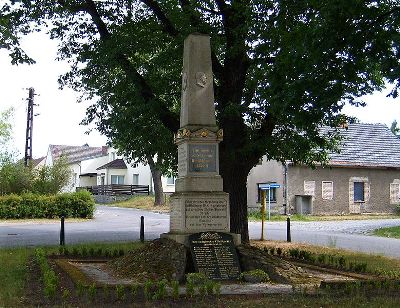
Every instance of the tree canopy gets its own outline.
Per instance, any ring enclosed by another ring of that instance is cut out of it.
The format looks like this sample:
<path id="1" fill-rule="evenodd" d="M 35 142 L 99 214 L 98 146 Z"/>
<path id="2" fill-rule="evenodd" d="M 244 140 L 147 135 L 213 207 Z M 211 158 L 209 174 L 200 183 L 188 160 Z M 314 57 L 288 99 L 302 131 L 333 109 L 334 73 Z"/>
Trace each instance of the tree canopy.
<path id="1" fill-rule="evenodd" d="M 96 122 L 100 131 L 106 134 L 117 147 L 140 158 L 145 154 L 157 154 L 161 168 L 168 169 L 176 165 L 176 150 L 173 144 L 173 135 L 179 127 L 179 109 L 183 40 L 189 33 L 198 32 L 209 34 L 211 38 L 216 112 L 218 124 L 224 131 L 224 140 L 220 146 L 220 172 L 224 179 L 224 190 L 230 193 L 232 232 L 241 233 L 244 241 L 248 240 L 247 221 L 246 180 L 248 173 L 264 154 L 270 159 L 310 164 L 326 160 L 328 152 L 335 149 L 336 134 L 321 136 L 318 129 L 322 124 L 335 127 L 347 119 L 340 112 L 345 104 L 362 105 L 361 96 L 383 88 L 385 81 L 393 84 L 390 95 L 396 98 L 400 84 L 399 52 L 400 34 L 400 14 L 397 0 L 378 1 L 344 0 L 207 0 L 201 1 L 179 0 L 158 1 L 154 0 L 126 0 L 104 1 L 83 0 L 65 1 L 32 1 L 24 0 L 2 6 L 0 11 L 13 27 L 9 32 L 14 36 L 46 27 L 52 38 L 60 41 L 59 56 L 70 61 L 73 68 L 60 79 L 61 85 L 68 85 L 84 93 L 85 97 L 96 101 L 88 111 L 86 122 Z"/>

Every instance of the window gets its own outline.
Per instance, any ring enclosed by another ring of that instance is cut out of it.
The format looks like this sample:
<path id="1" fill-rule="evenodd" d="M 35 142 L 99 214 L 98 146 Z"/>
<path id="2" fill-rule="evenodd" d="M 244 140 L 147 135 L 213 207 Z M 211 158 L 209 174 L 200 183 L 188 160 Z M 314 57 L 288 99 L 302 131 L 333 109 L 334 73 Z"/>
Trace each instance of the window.
<path id="1" fill-rule="evenodd" d="M 111 161 L 114 161 L 116 158 L 116 153 L 114 152 L 112 152 L 111 151 L 110 156 Z"/>
<path id="2" fill-rule="evenodd" d="M 266 190 L 265 194 L 266 198 L 266 203 L 267 201 L 268 203 L 269 197 L 271 202 L 276 202 L 276 188 L 271 188 L 270 190 Z M 260 185 L 263 185 L 277 183 L 275 182 L 271 182 L 267 183 L 261 183 L 257 184 L 258 195 L 257 198 L 257 202 L 261 202 L 262 194 L 262 190 L 260 189 Z"/>
<path id="3" fill-rule="evenodd" d="M 354 201 L 357 202 L 363 202 L 364 200 L 364 182 L 354 182 Z"/>
<path id="4" fill-rule="evenodd" d="M 304 195 L 308 195 L 315 196 L 315 181 L 304 181 Z"/>
<path id="5" fill-rule="evenodd" d="M 124 176 L 122 175 L 111 175 L 111 184 L 124 184 Z"/>
<path id="6" fill-rule="evenodd" d="M 175 185 L 175 177 L 168 177 L 167 180 L 167 185 Z"/>
<path id="7" fill-rule="evenodd" d="M 390 186 L 390 203 L 392 204 L 396 204 L 400 203 L 400 183 L 391 183 Z"/>
<path id="8" fill-rule="evenodd" d="M 333 182 L 329 181 L 322 181 L 322 199 L 327 200 L 332 200 L 333 198 Z"/>
<path id="9" fill-rule="evenodd" d="M 139 174 L 133 174 L 132 184 L 134 185 L 138 185 L 139 183 Z"/>

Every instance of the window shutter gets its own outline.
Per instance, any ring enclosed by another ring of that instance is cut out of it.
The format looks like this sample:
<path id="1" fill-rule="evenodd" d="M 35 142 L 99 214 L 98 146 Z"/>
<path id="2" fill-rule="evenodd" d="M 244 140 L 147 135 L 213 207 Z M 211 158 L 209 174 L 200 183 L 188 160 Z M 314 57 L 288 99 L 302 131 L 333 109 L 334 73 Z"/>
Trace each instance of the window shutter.
<path id="1" fill-rule="evenodd" d="M 400 184 L 398 183 L 391 183 L 390 186 L 390 203 L 392 204 L 396 204 L 400 202 Z"/>
<path id="2" fill-rule="evenodd" d="M 315 196 L 315 181 L 304 181 L 304 195 L 308 195 Z"/>
<path id="3" fill-rule="evenodd" d="M 329 181 L 323 181 L 322 184 L 322 199 L 328 200 L 332 200 L 333 198 L 333 182 Z"/>

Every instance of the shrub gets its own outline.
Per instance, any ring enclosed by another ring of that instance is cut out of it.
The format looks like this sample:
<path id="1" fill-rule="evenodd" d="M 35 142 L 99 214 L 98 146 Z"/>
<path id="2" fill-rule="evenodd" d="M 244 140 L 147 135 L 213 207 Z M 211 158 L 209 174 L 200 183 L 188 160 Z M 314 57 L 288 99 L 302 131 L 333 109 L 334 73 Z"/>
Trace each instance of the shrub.
<path id="1" fill-rule="evenodd" d="M 75 193 L 66 193 L 58 195 L 40 195 L 31 193 L 27 193 L 20 195 L 11 194 L 11 195 L 0 196 L 0 218 L 7 219 L 30 218 L 53 218 L 62 216 L 66 217 L 93 218 L 94 206 L 94 201 L 92 195 L 86 191 L 80 191 Z"/>

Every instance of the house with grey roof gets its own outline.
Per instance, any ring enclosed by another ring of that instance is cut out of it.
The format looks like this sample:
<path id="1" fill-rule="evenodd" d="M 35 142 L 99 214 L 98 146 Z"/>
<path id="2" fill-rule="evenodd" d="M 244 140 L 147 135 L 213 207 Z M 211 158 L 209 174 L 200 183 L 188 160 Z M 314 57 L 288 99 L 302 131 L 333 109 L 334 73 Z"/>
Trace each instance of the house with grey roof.
<path id="1" fill-rule="evenodd" d="M 342 138 L 339 153 L 330 153 L 328 166 L 318 166 L 314 169 L 300 165 L 295 165 L 289 162 L 283 165 L 275 161 L 268 161 L 264 158 L 262 164 L 253 168 L 249 174 L 247 185 L 247 193 L 249 209 L 255 209 L 260 207 L 262 184 L 275 183 L 280 184 L 280 188 L 273 188 L 266 192 L 271 206 L 271 212 L 286 213 L 297 213 L 319 215 L 333 214 L 338 215 L 372 213 L 392 213 L 400 202 L 400 141 L 384 124 L 367 124 L 355 123 L 339 130 Z"/>

